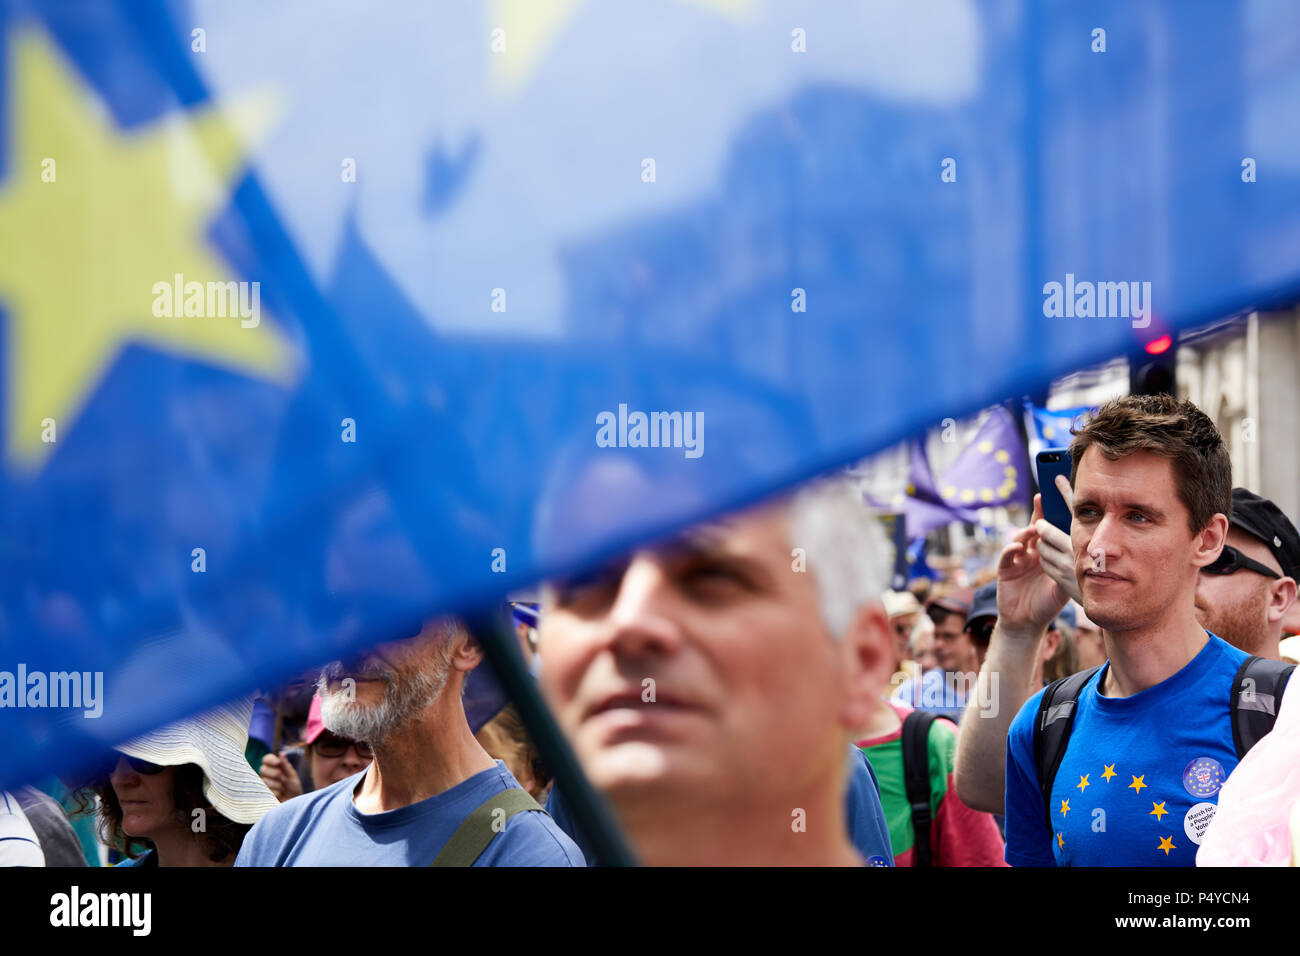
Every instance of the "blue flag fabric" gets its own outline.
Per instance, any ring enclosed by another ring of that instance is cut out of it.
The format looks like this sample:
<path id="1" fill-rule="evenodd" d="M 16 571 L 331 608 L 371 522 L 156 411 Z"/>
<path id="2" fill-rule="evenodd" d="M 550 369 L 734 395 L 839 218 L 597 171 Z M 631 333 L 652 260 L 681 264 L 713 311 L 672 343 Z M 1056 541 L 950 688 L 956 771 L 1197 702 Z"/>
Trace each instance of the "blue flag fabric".
<path id="1" fill-rule="evenodd" d="M 0 582 L 0 787 L 78 763 L 98 748 L 375 642 L 413 634 L 428 614 L 479 608 L 544 575 L 581 569 L 636 542 L 746 502 L 1128 349 L 1151 314 L 1173 328 L 1292 299 L 1300 285 L 1300 131 L 1294 122 L 1300 63 L 1275 43 L 1300 31 L 1300 10 L 1288 3 L 1098 2 L 1083 8 L 1004 2 L 809 4 L 796 11 L 767 0 L 628 0 L 606 3 L 195 4 L 160 0 L 0 1 Z"/>
<path id="2" fill-rule="evenodd" d="M 1024 404 L 1029 442 L 1030 461 L 1036 460 L 1037 452 L 1047 448 L 1068 448 L 1073 438 L 1071 429 L 1081 427 L 1093 410 L 1090 406 L 1082 406 L 1051 410 L 1038 407 L 1028 400 Z"/>
<path id="3" fill-rule="evenodd" d="M 971 509 L 1000 505 L 1028 505 L 1030 481 L 1026 471 L 1026 450 L 1014 420 L 1005 407 L 998 406 L 989 410 L 976 433 L 946 470 L 938 483 L 938 491 L 943 500 Z"/>
<path id="4" fill-rule="evenodd" d="M 887 502 L 868 494 L 866 500 L 873 508 L 898 513 L 903 517 L 907 541 L 914 541 L 954 521 L 976 522 L 975 508 L 966 508 L 958 502 L 956 492 L 946 498 L 940 492 L 934 480 L 923 440 L 913 439 L 908 442 L 909 468 L 907 485 Z"/>
<path id="5" fill-rule="evenodd" d="M 978 524 L 978 508 L 1002 505 L 1028 505 L 1030 487 L 1026 469 L 1025 447 L 1011 414 L 1001 405 L 988 410 L 976 432 L 939 480 L 934 479 L 923 442 L 916 439 L 909 441 L 909 472 L 907 487 L 887 502 L 868 496 L 869 503 L 878 508 L 899 512 L 905 517 L 907 540 L 915 540 L 954 521 Z"/>

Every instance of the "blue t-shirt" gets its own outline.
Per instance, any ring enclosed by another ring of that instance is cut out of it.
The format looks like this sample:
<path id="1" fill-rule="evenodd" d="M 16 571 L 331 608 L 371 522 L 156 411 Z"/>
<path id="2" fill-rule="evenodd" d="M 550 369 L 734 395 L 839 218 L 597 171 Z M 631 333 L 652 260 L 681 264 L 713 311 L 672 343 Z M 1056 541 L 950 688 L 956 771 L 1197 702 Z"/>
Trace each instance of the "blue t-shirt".
<path id="1" fill-rule="evenodd" d="M 290 800 L 269 811 L 246 835 L 235 866 L 429 866 L 465 818 L 494 794 L 519 784 L 499 759 L 495 767 L 478 773 L 440 794 L 395 810 L 373 814 L 362 814 L 353 803 L 353 792 L 369 768 L 325 788 Z M 581 852 L 548 815 L 534 811 L 515 813 L 475 862 L 474 866 L 585 866 Z"/>
<path id="2" fill-rule="evenodd" d="M 873 866 L 893 866 L 894 857 L 886 820 L 880 799 L 878 781 L 866 756 L 859 748 L 851 746 L 849 758 L 849 777 L 846 804 L 847 825 L 851 842 L 866 862 Z M 547 810 L 558 824 L 581 848 L 590 865 L 599 865 L 571 817 L 558 787 L 553 785 L 546 806 Z"/>
<path id="3" fill-rule="evenodd" d="M 947 718 L 959 725 L 968 702 L 964 675 L 949 675 L 939 667 L 922 673 L 919 685 L 910 677 L 899 685 L 891 699 L 917 710 L 934 713 Z"/>
<path id="4" fill-rule="evenodd" d="M 1205 647 L 1177 673 L 1151 688 L 1125 698 L 1099 696 L 1096 688 L 1109 663 L 1086 683 L 1079 697 L 1072 733 L 1052 788 L 1050 831 L 1045 820 L 1034 755 L 1033 730 L 1043 691 L 1030 698 L 1013 721 L 1008 737 L 1006 775 L 1006 861 L 1015 866 L 1194 866 L 1201 835 L 1215 812 L 1219 789 L 1237 763 L 1230 714 L 1233 677 L 1248 655 L 1211 634 Z"/>

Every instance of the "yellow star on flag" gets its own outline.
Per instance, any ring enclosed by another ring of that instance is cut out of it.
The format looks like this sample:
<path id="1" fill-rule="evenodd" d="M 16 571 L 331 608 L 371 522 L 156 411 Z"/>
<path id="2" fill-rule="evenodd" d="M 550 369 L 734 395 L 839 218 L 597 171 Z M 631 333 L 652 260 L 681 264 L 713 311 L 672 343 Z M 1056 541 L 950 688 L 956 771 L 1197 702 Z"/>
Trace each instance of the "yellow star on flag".
<path id="1" fill-rule="evenodd" d="M 125 345 L 136 343 L 279 382 L 288 380 L 292 362 L 286 339 L 263 316 L 245 328 L 239 315 L 185 317 L 183 303 L 172 303 L 172 315 L 155 317 L 155 282 L 171 284 L 178 273 L 189 283 L 228 282 L 236 278 L 216 256 L 204 233 L 229 197 L 230 184 L 242 166 L 243 147 L 235 127 L 269 126 L 270 104 L 256 103 L 220 114 L 208 106 L 181 111 L 141 129 L 119 131 L 108 112 L 39 31 L 17 34 L 11 49 L 7 175 L 0 183 L 0 234 L 17 237 L 0 257 L 0 304 L 6 312 L 8 446 L 4 456 L 12 463 L 35 469 L 53 446 L 42 441 L 43 419 L 54 419 L 59 440 Z"/>
<path id="2" fill-rule="evenodd" d="M 1059 832 L 1057 836 L 1058 842 L 1058 847 L 1063 848 L 1063 834 Z"/>
<path id="3" fill-rule="evenodd" d="M 1061 807 L 1060 811 L 1063 815 L 1067 815 L 1070 808 L 1068 799 L 1064 799 L 1061 803 Z"/>
<path id="4" fill-rule="evenodd" d="M 1079 784 L 1076 785 L 1083 793 L 1090 784 L 1089 779 L 1089 775 L 1086 774 L 1081 776 Z"/>
<path id="5" fill-rule="evenodd" d="M 1153 802 L 1153 809 L 1150 813 L 1150 815 L 1156 815 L 1158 820 L 1162 819 L 1163 816 L 1169 812 L 1165 809 L 1165 802 L 1161 802 L 1157 803 Z"/>
<path id="6" fill-rule="evenodd" d="M 1114 769 L 1114 764 L 1110 765 L 1105 765 L 1105 768 L 1101 776 L 1108 782 L 1112 777 L 1117 775 Z"/>
<path id="7" fill-rule="evenodd" d="M 1168 857 L 1170 851 L 1176 848 L 1172 842 L 1172 834 L 1171 836 L 1161 838 L 1160 845 L 1156 848 L 1164 851 Z"/>
<path id="8" fill-rule="evenodd" d="M 1134 789 L 1139 795 L 1141 789 L 1147 786 L 1144 782 L 1144 775 L 1140 776 L 1132 776 L 1132 782 L 1128 788 Z"/>

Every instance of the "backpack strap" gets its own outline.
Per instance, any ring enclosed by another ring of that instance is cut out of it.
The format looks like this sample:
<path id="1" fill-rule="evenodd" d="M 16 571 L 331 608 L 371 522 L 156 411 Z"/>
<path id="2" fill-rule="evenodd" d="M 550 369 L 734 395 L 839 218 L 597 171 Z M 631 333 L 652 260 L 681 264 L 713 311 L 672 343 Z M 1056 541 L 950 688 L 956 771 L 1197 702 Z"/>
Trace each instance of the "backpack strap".
<path id="1" fill-rule="evenodd" d="M 913 710 L 903 720 L 901 741 L 906 794 L 910 806 L 914 833 L 914 849 L 913 866 L 926 869 L 932 865 L 930 833 L 932 820 L 928 749 L 928 737 L 930 728 L 937 715 L 932 712 Z"/>
<path id="2" fill-rule="evenodd" d="M 1045 816 L 1049 831 L 1053 829 L 1051 814 L 1051 794 L 1054 780 L 1065 753 L 1072 730 L 1078 698 L 1085 684 L 1101 669 L 1097 666 L 1059 679 L 1048 686 L 1043 693 L 1034 726 L 1034 746 L 1037 772 Z"/>
<path id="3" fill-rule="evenodd" d="M 543 808 L 525 791 L 518 787 L 510 787 L 491 796 L 465 818 L 429 866 L 434 867 L 471 867 L 500 831 L 504 830 L 505 822 L 518 813 L 530 811 L 544 812 Z M 498 810 L 504 811 L 504 820 L 497 814 Z M 493 826 L 499 820 L 499 825 Z"/>
<path id="4" fill-rule="evenodd" d="M 1271 731 L 1281 700 L 1289 679 L 1296 666 L 1275 660 L 1252 656 L 1242 663 L 1234 677 L 1231 702 L 1231 718 L 1234 744 L 1238 758 L 1242 758 L 1260 739 Z"/>

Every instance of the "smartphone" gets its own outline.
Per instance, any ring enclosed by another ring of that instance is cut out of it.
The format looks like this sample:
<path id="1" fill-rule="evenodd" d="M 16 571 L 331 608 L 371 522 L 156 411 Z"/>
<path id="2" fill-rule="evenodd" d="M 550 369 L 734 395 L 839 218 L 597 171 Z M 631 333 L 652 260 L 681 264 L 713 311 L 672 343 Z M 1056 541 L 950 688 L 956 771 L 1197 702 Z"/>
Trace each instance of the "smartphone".
<path id="1" fill-rule="evenodd" d="M 1069 480 L 1071 469 L 1071 458 L 1068 448 L 1055 448 L 1041 450 L 1036 457 L 1036 468 L 1044 518 L 1067 534 L 1070 533 L 1072 515 L 1055 483 L 1055 477 L 1062 474 Z"/>

